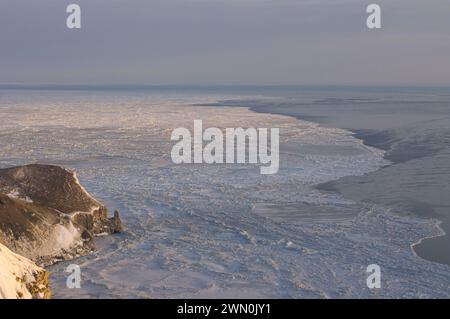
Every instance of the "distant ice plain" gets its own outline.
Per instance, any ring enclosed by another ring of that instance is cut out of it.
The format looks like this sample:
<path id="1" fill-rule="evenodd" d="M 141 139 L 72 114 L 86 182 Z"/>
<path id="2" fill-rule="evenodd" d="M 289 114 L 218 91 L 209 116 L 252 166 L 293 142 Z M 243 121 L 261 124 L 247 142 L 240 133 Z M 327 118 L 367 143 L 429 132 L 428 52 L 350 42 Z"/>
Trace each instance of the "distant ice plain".
<path id="1" fill-rule="evenodd" d="M 271 104 L 271 99 L 259 96 L 250 97 L 236 94 L 216 94 L 151 92 L 37 91 L 2 91 L 0 97 L 0 142 L 2 146 L 1 167 L 37 162 L 60 164 L 76 170 L 81 181 L 92 194 L 113 208 L 121 210 L 127 232 L 112 238 L 98 238 L 99 252 L 72 262 L 82 266 L 83 280 L 82 289 L 66 289 L 66 262 L 52 267 L 53 294 L 57 298 L 93 297 L 116 298 L 206 298 L 225 297 L 322 298 L 449 297 L 450 267 L 420 259 L 411 249 L 411 245 L 422 238 L 439 235 L 441 231 L 436 220 L 391 214 L 389 207 L 375 203 L 364 203 L 333 193 L 319 191 L 313 186 L 347 176 L 362 175 L 376 171 L 390 162 L 383 158 L 384 151 L 366 146 L 349 131 L 320 125 L 286 116 L 254 113 L 247 108 L 198 106 L 192 104 L 213 104 L 218 101 L 235 101 L 236 106 L 245 106 L 244 100 L 259 99 Z M 195 119 L 203 119 L 204 126 L 229 127 L 280 127 L 281 137 L 280 173 L 270 177 L 260 176 L 258 166 L 238 165 L 173 165 L 170 160 L 170 133 L 176 127 L 190 127 Z M 366 267 L 374 262 L 382 267 L 382 289 L 369 290 L 366 285 Z"/>

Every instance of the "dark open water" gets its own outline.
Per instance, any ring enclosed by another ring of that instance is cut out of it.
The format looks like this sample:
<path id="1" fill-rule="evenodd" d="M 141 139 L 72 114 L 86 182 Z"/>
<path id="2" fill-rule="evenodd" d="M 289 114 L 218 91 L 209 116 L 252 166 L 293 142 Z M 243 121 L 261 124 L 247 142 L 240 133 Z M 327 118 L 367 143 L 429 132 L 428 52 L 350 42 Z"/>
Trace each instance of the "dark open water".
<path id="1" fill-rule="evenodd" d="M 338 192 L 350 199 L 374 203 L 390 207 L 398 214 L 411 214 L 425 218 L 435 218 L 442 221 L 441 227 L 446 232 L 444 236 L 426 239 L 414 247 L 414 251 L 420 256 L 428 260 L 450 265 L 450 88 L 330 88 L 291 88 L 287 89 L 273 88 L 263 91 L 265 95 L 279 98 L 248 101 L 225 101 L 220 105 L 239 105 L 249 106 L 254 111 L 293 116 L 297 118 L 320 123 L 325 126 L 344 128 L 352 131 L 367 144 L 387 151 L 385 158 L 392 161 L 391 165 L 369 174 L 357 177 L 345 177 L 337 181 L 318 186 L 321 190 Z"/>

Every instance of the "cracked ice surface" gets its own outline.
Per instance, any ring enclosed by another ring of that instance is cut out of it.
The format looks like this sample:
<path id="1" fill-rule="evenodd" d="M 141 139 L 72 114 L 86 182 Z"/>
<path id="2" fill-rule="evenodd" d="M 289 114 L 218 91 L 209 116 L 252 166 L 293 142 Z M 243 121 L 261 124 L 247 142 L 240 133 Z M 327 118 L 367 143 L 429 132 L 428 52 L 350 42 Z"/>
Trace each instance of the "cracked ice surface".
<path id="1" fill-rule="evenodd" d="M 99 251 L 75 261 L 81 265 L 83 276 L 82 289 L 70 290 L 65 288 L 65 263 L 52 267 L 53 292 L 56 297 L 348 297 L 448 297 L 450 272 L 449 267 L 425 261 L 414 255 L 409 246 L 422 238 L 440 234 L 436 222 L 392 215 L 387 208 L 352 202 L 334 194 L 323 193 L 313 189 L 313 185 L 346 176 L 364 174 L 387 164 L 381 151 L 365 146 L 347 131 L 321 127 L 313 123 L 282 116 L 254 113 L 244 108 L 190 106 L 217 100 L 243 97 L 219 96 L 170 95 L 136 92 L 107 93 L 59 92 L 11 92 L 0 95 L 0 139 L 2 151 L 1 167 L 36 162 L 54 163 L 75 169 L 83 185 L 97 198 L 121 211 L 127 232 L 118 236 L 98 238 Z M 172 130 L 178 127 L 192 128 L 194 119 L 203 119 L 203 127 L 280 127 L 280 173 L 269 176 L 259 175 L 259 165 L 173 165 L 170 158 Z M 370 291 L 366 285 L 366 267 L 374 262 L 382 268 L 382 289 Z"/>

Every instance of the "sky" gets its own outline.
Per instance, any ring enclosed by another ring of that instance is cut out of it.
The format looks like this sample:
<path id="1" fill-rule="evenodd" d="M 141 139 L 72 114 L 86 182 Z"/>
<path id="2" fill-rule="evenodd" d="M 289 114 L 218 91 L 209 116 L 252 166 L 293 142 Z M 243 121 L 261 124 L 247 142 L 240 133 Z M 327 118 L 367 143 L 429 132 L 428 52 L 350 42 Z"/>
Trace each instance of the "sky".
<path id="1" fill-rule="evenodd" d="M 407 85 L 450 86 L 450 0 L 374 0 L 370 1 L 352 0 L 72 0 L 0 0 L 0 84 L 55 84 L 226 85 Z M 369 30 L 366 26 L 366 6 L 375 2 L 382 7 L 382 30 Z M 71 2 L 81 5 L 81 30 L 71 30 L 66 27 L 66 8 Z"/>

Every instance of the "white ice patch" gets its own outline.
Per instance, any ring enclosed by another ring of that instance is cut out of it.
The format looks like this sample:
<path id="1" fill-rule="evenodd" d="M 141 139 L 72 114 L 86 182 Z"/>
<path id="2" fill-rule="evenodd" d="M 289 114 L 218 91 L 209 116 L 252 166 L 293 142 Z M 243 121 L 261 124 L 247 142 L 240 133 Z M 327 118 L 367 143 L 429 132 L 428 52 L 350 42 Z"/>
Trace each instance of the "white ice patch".
<path id="1" fill-rule="evenodd" d="M 54 241 L 55 244 L 53 248 L 54 250 L 58 250 L 63 249 L 67 250 L 79 241 L 81 237 L 79 232 L 73 225 L 71 221 L 67 226 L 59 225 L 55 226 L 53 233 Z"/>
<path id="2" fill-rule="evenodd" d="M 315 191 L 312 186 L 348 175 L 362 175 L 389 163 L 383 159 L 383 151 L 365 146 L 348 131 L 322 127 L 317 124 L 283 116 L 254 113 L 245 108 L 227 107 L 201 107 L 186 105 L 190 103 L 205 103 L 230 97 L 179 96 L 171 97 L 147 93 L 95 93 L 53 92 L 47 96 L 13 97 L 2 96 L 5 112 L 0 120 L 3 167 L 17 165 L 19 160 L 49 162 L 76 169 L 85 184 L 95 197 L 108 200 L 122 211 L 127 233 L 94 257 L 83 258 L 83 276 L 89 284 L 80 289 L 68 291 L 65 286 L 66 276 L 64 264 L 52 267 L 55 297 L 144 297 L 148 298 L 235 297 L 382 297 L 448 296 L 449 268 L 419 259 L 411 253 L 410 244 L 436 233 L 435 225 L 423 220 L 396 217 L 379 211 L 366 210 L 337 195 Z M 272 176 L 260 176 L 258 166 L 244 165 L 173 165 L 170 159 L 171 148 L 170 133 L 177 127 L 190 127 L 195 119 L 203 120 L 204 127 L 280 127 L 280 172 Z M 360 208 L 358 217 L 345 223 L 313 221 L 304 225 L 275 222 L 252 213 L 252 207 L 258 204 L 292 207 L 304 207 L 299 204 Z M 375 292 L 367 290 L 365 268 L 372 263 L 381 264 L 387 288 Z M 70 239 L 71 232 L 59 236 Z"/>
<path id="3" fill-rule="evenodd" d="M 18 190 L 14 190 L 5 195 L 11 198 L 16 199 L 29 203 L 33 203 L 33 201 L 27 196 L 22 196 L 19 192 Z"/>

